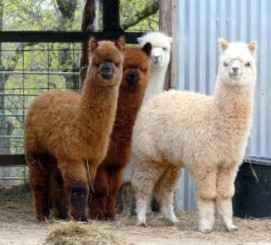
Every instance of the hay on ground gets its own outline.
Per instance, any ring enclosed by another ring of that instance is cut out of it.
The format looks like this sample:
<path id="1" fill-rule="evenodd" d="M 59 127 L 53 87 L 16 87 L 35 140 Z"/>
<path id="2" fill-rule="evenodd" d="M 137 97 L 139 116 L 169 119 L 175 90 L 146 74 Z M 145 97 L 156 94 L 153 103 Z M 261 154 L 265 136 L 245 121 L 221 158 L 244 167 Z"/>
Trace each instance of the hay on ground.
<path id="1" fill-rule="evenodd" d="M 115 231 L 99 225 L 95 222 L 90 224 L 78 223 L 71 221 L 69 222 L 63 222 L 59 223 L 53 227 L 45 239 L 44 245 L 122 245 L 126 244 L 121 237 L 117 235 Z"/>

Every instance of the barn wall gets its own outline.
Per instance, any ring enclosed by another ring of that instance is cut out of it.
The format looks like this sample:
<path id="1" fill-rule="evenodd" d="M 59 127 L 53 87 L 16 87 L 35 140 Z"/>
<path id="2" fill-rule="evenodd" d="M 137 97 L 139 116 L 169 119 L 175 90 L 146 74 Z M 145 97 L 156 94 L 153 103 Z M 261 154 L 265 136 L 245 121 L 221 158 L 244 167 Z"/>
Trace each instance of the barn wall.
<path id="1" fill-rule="evenodd" d="M 253 126 L 246 153 L 247 157 L 252 156 L 258 156 L 271 157 L 271 110 L 269 105 L 271 104 L 271 69 L 271 31 L 271 0 L 208 0 L 204 1 L 200 0 L 177 0 L 177 13 L 176 28 L 177 36 L 176 40 L 177 44 L 177 75 L 176 88 L 180 90 L 190 90 L 213 95 L 218 61 L 217 42 L 217 38 L 222 37 L 230 41 L 240 41 L 249 42 L 253 40 L 257 40 L 259 46 L 258 53 L 258 76 L 256 88 L 254 116 Z M 190 210 L 195 208 L 192 180 L 186 171 L 181 179 L 176 197 L 177 209 L 182 210 Z"/>

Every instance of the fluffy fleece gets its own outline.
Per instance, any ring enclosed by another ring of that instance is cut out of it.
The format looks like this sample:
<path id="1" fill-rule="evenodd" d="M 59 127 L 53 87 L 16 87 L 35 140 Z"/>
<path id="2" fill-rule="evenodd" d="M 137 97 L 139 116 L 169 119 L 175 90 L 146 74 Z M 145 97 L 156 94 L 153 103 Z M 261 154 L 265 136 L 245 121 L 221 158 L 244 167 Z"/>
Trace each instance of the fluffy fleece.
<path id="1" fill-rule="evenodd" d="M 111 219 L 115 218 L 116 197 L 122 183 L 123 172 L 130 158 L 131 152 L 131 146 L 132 128 L 134 124 L 137 113 L 141 105 L 150 75 L 150 61 L 149 57 L 151 50 L 151 43 L 146 43 L 142 48 L 138 47 L 130 47 L 125 49 L 124 54 L 123 77 L 120 87 L 117 112 L 113 130 L 110 140 L 110 143 L 107 156 L 99 167 L 97 173 L 94 186 L 94 193 L 92 191 L 89 206 L 89 210 L 91 218 L 106 219 Z"/>
<path id="2" fill-rule="evenodd" d="M 232 231 L 237 229 L 232 220 L 232 197 L 234 193 L 234 182 L 238 168 L 243 158 L 251 125 L 256 75 L 256 66 L 255 61 L 256 45 L 255 41 L 249 44 L 239 43 L 229 43 L 221 38 L 219 45 L 221 54 L 214 97 L 188 92 L 173 91 L 165 92 L 155 97 L 141 108 L 134 126 L 132 141 L 133 151 L 137 161 L 132 183 L 136 190 L 138 225 L 145 225 L 147 202 L 152 192 L 161 205 L 162 214 L 173 223 L 178 221 L 174 213 L 173 202 L 174 193 L 182 167 L 186 167 L 190 171 L 195 184 L 199 218 L 198 228 L 202 232 L 209 232 L 213 229 L 215 206 L 222 219 L 228 231 Z"/>
<path id="3" fill-rule="evenodd" d="M 97 42 L 94 37 L 89 40 L 89 64 L 81 95 L 72 91 L 60 91 L 54 90 L 44 93 L 35 100 L 29 109 L 25 124 L 25 149 L 26 159 L 30 172 L 30 183 L 34 196 L 34 208 L 37 219 L 44 220 L 48 218 L 50 205 L 49 194 L 50 193 L 53 207 L 58 218 L 66 218 L 66 211 L 68 205 L 70 214 L 75 220 L 87 221 L 86 209 L 89 190 L 89 184 L 95 176 L 98 167 L 106 155 L 116 113 L 119 88 L 122 78 L 124 40 L 121 38 L 115 43 L 108 41 Z M 67 194 L 67 206 L 65 199 L 61 198 Z M 53 188 L 49 191 L 49 185 Z"/>

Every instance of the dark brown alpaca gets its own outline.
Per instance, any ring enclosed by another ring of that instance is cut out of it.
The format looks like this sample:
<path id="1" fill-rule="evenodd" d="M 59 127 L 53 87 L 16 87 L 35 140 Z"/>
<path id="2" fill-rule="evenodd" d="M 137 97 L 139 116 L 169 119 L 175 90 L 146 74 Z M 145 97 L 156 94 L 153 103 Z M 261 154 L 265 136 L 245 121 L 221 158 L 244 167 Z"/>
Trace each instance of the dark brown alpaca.
<path id="1" fill-rule="evenodd" d="M 94 179 L 98 167 L 106 155 L 116 113 L 119 88 L 122 77 L 124 40 L 120 38 L 115 44 L 110 41 L 97 42 L 93 37 L 89 42 L 89 64 L 81 95 L 72 91 L 49 91 L 38 97 L 30 107 L 25 124 L 25 149 L 26 159 L 30 172 L 30 183 L 34 196 L 34 204 L 36 219 L 43 220 L 48 219 L 50 205 L 49 194 L 51 198 L 51 205 L 53 206 L 56 218 L 67 218 L 67 208 L 71 216 L 76 220 L 87 221 L 86 209 L 89 190 L 89 183 Z"/>
<path id="2" fill-rule="evenodd" d="M 149 80 L 150 72 L 150 64 L 149 57 L 151 50 L 151 44 L 147 43 L 143 48 L 135 47 L 126 48 L 124 54 L 123 77 L 120 87 L 118 102 L 117 112 L 112 134 L 110 140 L 107 156 L 99 167 L 97 173 L 94 186 L 94 193 L 91 189 L 89 208 L 91 218 L 106 219 L 115 217 L 116 196 L 122 184 L 122 178 L 125 168 L 129 161 L 131 153 L 131 140 L 132 130 L 137 113 L 141 105 L 144 96 L 145 90 Z"/>

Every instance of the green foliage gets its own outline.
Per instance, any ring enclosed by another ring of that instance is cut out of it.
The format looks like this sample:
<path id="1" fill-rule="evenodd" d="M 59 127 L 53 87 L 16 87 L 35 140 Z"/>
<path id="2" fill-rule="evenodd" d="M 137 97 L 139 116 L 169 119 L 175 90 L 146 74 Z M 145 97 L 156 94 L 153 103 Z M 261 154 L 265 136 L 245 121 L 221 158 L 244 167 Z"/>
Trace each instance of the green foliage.
<path id="1" fill-rule="evenodd" d="M 2 0 L 3 4 L 3 30 L 16 31 L 57 30 L 59 29 L 59 22 L 61 15 L 61 13 L 55 0 L 30 0 L 24 1 L 18 0 L 14 1 L 6 0 Z M 66 22 L 63 27 L 69 30 L 79 30 L 80 26 L 81 16 L 75 13 L 75 17 L 71 19 L 65 18 Z M 81 12 L 83 1 L 77 0 L 77 4 L 76 13 Z"/>
<path id="2" fill-rule="evenodd" d="M 125 25 L 129 23 L 136 23 L 136 24 L 132 26 L 127 30 L 136 31 L 137 31 L 159 30 L 159 14 L 157 10 L 155 14 L 154 14 L 142 19 L 141 15 L 148 12 L 152 12 L 152 5 L 154 5 L 158 6 L 158 0 L 151 0 L 147 1 L 141 0 L 120 0 L 120 18 L 121 26 Z M 139 19 L 142 20 L 137 23 L 138 19 Z"/>

